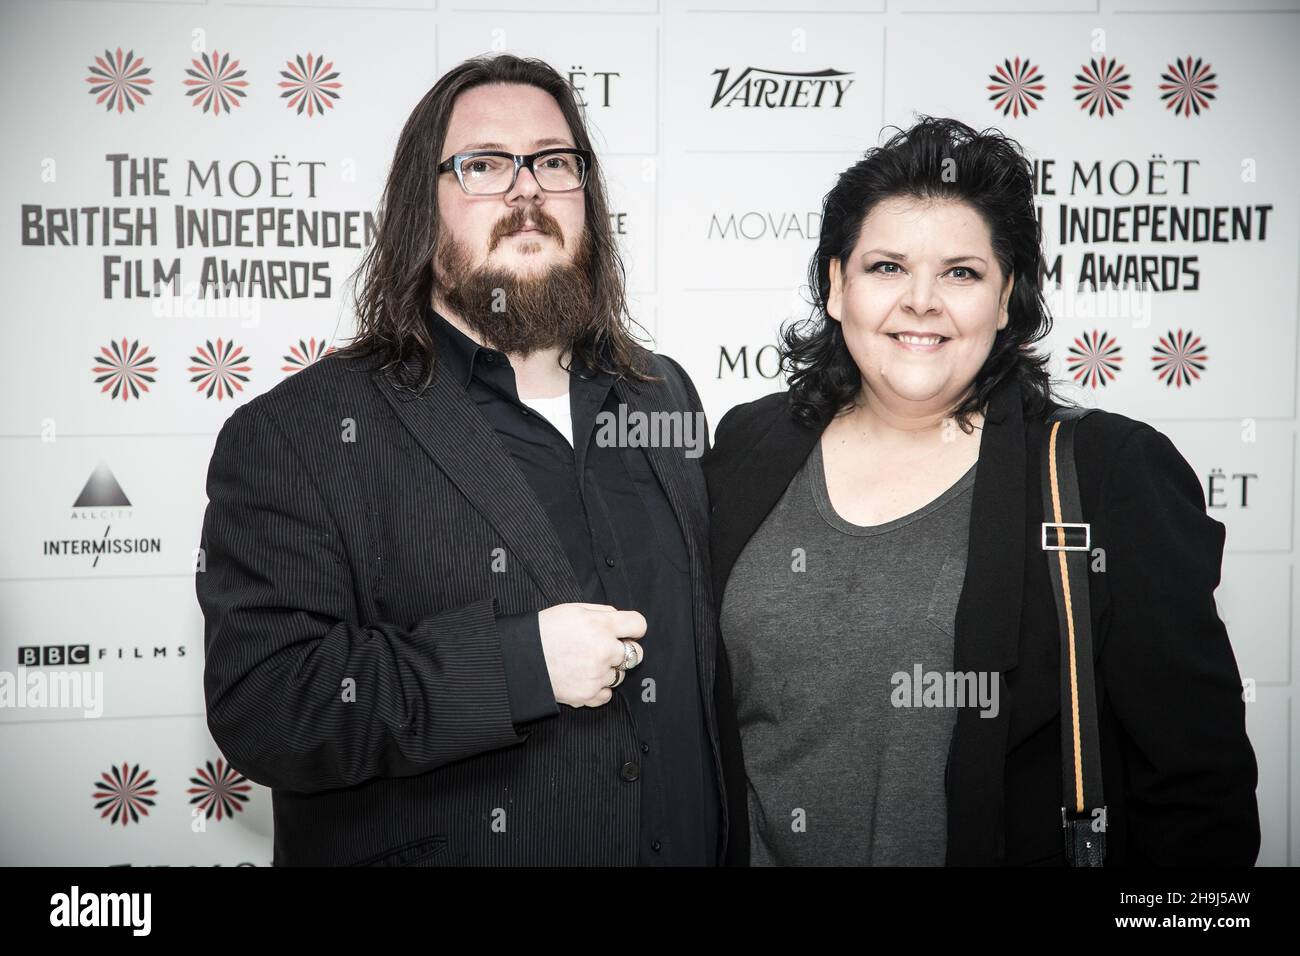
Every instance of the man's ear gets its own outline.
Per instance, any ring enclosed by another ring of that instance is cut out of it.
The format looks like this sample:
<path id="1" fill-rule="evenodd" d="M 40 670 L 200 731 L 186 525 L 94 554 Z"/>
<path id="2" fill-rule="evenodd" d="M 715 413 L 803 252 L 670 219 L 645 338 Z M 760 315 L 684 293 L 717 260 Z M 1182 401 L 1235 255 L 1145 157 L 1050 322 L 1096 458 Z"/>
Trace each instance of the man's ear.
<path id="1" fill-rule="evenodd" d="M 840 312 L 842 303 L 843 283 L 843 276 L 838 257 L 832 257 L 829 264 L 830 289 L 827 301 L 826 313 L 829 318 L 839 321 Z"/>
<path id="2" fill-rule="evenodd" d="M 1000 302 L 999 316 L 997 327 L 1000 330 L 1006 327 L 1009 322 L 1009 301 L 1014 287 L 1015 277 L 1014 272 L 1008 276 Z"/>

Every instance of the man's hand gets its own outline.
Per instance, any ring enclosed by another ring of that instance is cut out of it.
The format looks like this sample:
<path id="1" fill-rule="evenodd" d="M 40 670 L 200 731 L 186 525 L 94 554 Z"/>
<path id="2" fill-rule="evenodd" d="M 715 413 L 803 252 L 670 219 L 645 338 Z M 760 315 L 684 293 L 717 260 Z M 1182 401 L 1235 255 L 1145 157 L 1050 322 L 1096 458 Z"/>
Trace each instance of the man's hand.
<path id="1" fill-rule="evenodd" d="M 569 603 L 555 606 L 539 611 L 539 630 L 545 660 L 556 701 L 574 707 L 603 705 L 612 700 L 615 669 L 625 658 L 623 638 L 638 640 L 646 634 L 647 622 L 639 612 L 618 610 L 608 605 Z"/>

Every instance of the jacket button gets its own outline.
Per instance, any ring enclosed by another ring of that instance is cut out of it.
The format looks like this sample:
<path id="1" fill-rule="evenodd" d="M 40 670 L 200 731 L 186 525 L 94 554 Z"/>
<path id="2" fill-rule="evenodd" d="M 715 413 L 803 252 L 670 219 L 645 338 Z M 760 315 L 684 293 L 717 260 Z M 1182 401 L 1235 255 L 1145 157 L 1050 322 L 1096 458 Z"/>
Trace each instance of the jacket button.
<path id="1" fill-rule="evenodd" d="M 636 781 L 639 777 L 639 767 L 637 763 L 633 762 L 627 762 L 622 767 L 620 773 L 623 780 L 631 782 Z"/>
<path id="2" fill-rule="evenodd" d="M 662 845 L 660 841 L 656 840 L 652 842 L 651 847 L 652 850 L 657 853 L 661 851 Z"/>

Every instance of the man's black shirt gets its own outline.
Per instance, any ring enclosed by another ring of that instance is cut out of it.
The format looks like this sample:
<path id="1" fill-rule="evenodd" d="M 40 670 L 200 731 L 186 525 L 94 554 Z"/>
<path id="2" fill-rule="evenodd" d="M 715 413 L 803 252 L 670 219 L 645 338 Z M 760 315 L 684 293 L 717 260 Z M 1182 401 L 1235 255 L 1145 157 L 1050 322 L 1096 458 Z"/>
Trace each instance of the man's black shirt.
<path id="1" fill-rule="evenodd" d="M 643 663 L 629 672 L 608 706 L 628 706 L 641 742 L 639 759 L 608 770 L 641 787 L 640 862 L 650 865 L 713 865 L 716 853 L 720 806 L 698 677 L 687 551 L 676 518 L 641 447 L 604 447 L 595 441 L 597 413 L 619 411 L 613 376 L 573 363 L 569 379 L 574 445 L 545 418 L 519 400 L 513 369 L 505 353 L 480 346 L 431 308 L 427 316 L 435 335 L 437 374 L 452 374 L 490 423 L 549 516 L 575 574 L 584 601 L 642 613 L 647 622 Z M 518 724 L 559 714 L 541 647 L 537 612 L 498 617 L 512 718 Z"/>

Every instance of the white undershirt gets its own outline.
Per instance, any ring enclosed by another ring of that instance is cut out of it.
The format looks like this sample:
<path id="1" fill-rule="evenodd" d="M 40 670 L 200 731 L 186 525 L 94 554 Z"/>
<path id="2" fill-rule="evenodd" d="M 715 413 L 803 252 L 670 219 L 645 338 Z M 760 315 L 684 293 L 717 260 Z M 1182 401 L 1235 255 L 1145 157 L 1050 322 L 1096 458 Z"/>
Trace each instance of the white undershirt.
<path id="1" fill-rule="evenodd" d="M 569 442 L 571 446 L 574 444 L 569 392 L 566 391 L 563 395 L 549 398 L 520 398 L 522 402 L 550 421 L 554 426 Z"/>

